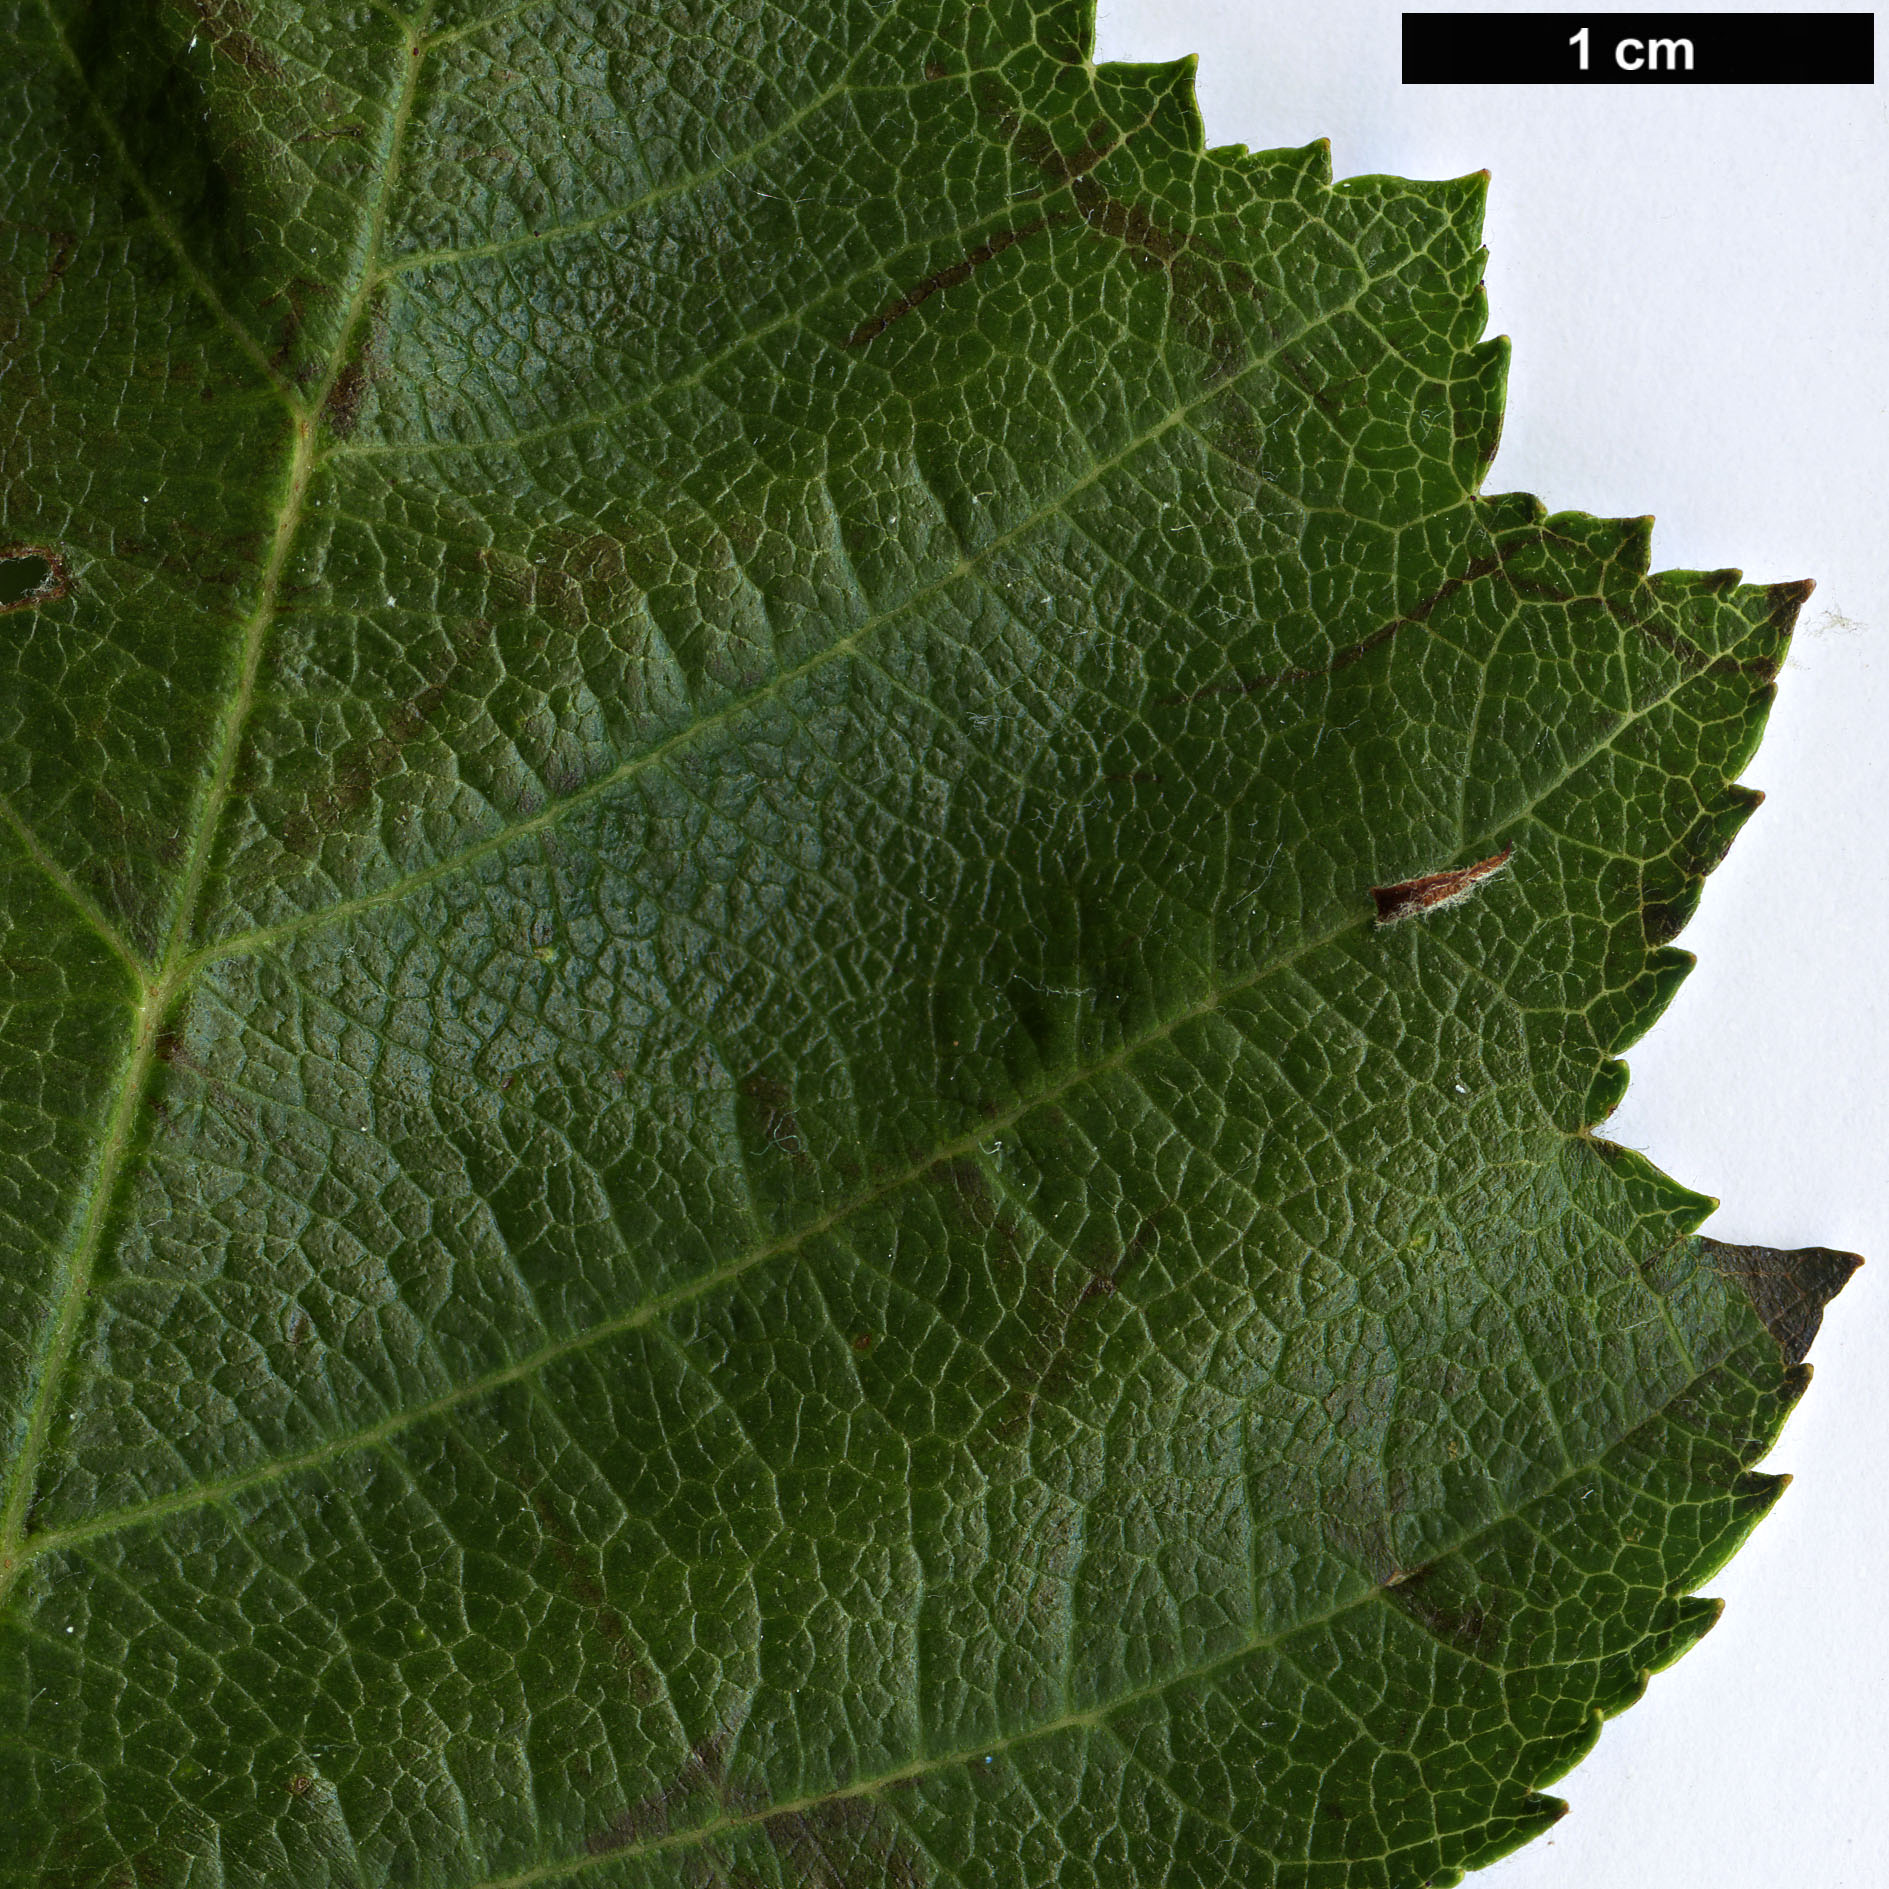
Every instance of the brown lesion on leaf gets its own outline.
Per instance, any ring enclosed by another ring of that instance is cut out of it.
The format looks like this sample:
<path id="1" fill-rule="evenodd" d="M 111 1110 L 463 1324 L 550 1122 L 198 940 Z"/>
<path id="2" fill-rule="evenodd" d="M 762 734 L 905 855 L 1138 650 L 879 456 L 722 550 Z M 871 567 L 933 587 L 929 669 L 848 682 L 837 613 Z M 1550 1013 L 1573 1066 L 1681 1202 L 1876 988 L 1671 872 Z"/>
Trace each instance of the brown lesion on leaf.
<path id="1" fill-rule="evenodd" d="M 1122 246 L 1137 263 L 1165 274 L 1183 338 L 1213 361 L 1211 378 L 1216 382 L 1230 380 L 1251 361 L 1249 336 L 1238 310 L 1242 301 L 1264 312 L 1264 291 L 1250 272 L 1199 235 L 1175 230 L 1141 206 L 1114 196 L 1094 177 L 1073 178 L 1071 188 L 1082 220 L 1091 233 Z M 1274 334 L 1274 356 L 1315 405 L 1334 415 L 1339 407 L 1328 391 L 1311 382 L 1300 365 Z"/>
<path id="2" fill-rule="evenodd" d="M 593 1567 L 589 1545 L 569 1526 L 545 1492 L 539 1475 L 503 1457 L 499 1465 L 524 1497 L 538 1523 L 540 1537 L 560 1571 L 562 1590 L 582 1609 L 609 1650 L 611 1664 L 627 1673 L 628 1690 L 636 1703 L 647 1704 L 660 1694 L 660 1683 L 637 1636 L 611 1601 L 606 1587 Z"/>
<path id="3" fill-rule="evenodd" d="M 812 1165 L 804 1143 L 788 1084 L 761 1071 L 754 1071 L 736 1085 L 744 1106 L 741 1112 L 751 1140 L 764 1149 L 775 1148 L 786 1154 L 796 1168 L 805 1169 Z"/>
<path id="4" fill-rule="evenodd" d="M 981 1232 L 990 1270 L 1006 1309 L 997 1329 L 985 1340 L 985 1355 L 1008 1385 L 988 1418 L 993 1436 L 1010 1444 L 1028 1433 L 1039 1398 L 1059 1402 L 1069 1396 L 1092 1370 L 1095 1350 L 1113 1324 L 1105 1309 L 1123 1288 L 1127 1275 L 1158 1237 L 1158 1224 L 1176 1203 L 1169 1202 L 1142 1220 L 1126 1244 L 1099 1240 L 1086 1252 L 1066 1255 L 1048 1240 L 1028 1246 L 1016 1221 L 997 1210 L 994 1200 L 973 1191 L 966 1178 L 965 1217 Z"/>
<path id="5" fill-rule="evenodd" d="M 168 1068 L 181 1068 L 194 1072 L 199 1068 L 188 1049 L 183 1032 L 176 1022 L 167 1022 L 158 1029 L 153 1042 L 153 1055 L 158 1062 Z"/>
<path id="6" fill-rule="evenodd" d="M 29 543 L 0 544 L 0 580 L 11 580 L 0 584 L 0 598 L 14 582 L 25 586 L 8 601 L 0 602 L 0 615 L 31 609 L 60 601 L 69 594 L 71 587 L 70 568 L 62 554 L 52 546 Z"/>
<path id="7" fill-rule="evenodd" d="M 1650 611 L 1628 616 L 1610 602 L 1609 613 L 1666 652 L 1690 675 L 1701 673 L 1711 666 L 1713 659 L 1684 633 L 1661 622 L 1656 612 Z"/>
<path id="8" fill-rule="evenodd" d="M 1049 227 L 1053 219 L 1046 216 L 996 234 L 967 252 L 960 260 L 933 273 L 874 316 L 859 325 L 843 340 L 846 348 L 863 347 L 930 298 L 968 279 L 975 271 L 1019 243 Z"/>
<path id="9" fill-rule="evenodd" d="M 616 618 L 632 594 L 647 594 L 648 587 L 630 567 L 638 547 L 604 531 L 584 533 L 554 530 L 540 534 L 538 558 L 486 547 L 474 553 L 478 563 L 508 600 L 527 613 L 552 616 L 567 627 L 575 630 Z M 662 573 L 651 571 L 651 583 L 660 583 Z"/>
<path id="10" fill-rule="evenodd" d="M 1251 272 L 1199 235 L 1174 229 L 1146 208 L 1114 195 L 1092 174 L 1132 136 L 1103 117 L 1090 124 L 1079 147 L 1064 151 L 1050 128 L 1019 109 L 996 74 L 985 73 L 972 86 L 976 106 L 1015 157 L 1041 174 L 1046 191 L 1069 192 L 1074 208 L 1054 210 L 985 239 L 952 264 L 932 273 L 845 337 L 846 347 L 862 347 L 935 295 L 956 286 L 1021 241 L 1062 224 L 1078 223 L 1100 238 L 1118 244 L 1138 262 L 1167 276 L 1181 335 L 1211 359 L 1213 380 L 1227 381 L 1252 360 L 1246 326 L 1239 313 L 1242 303 L 1255 308 L 1274 345 L 1273 357 L 1320 409 L 1335 415 L 1341 406 L 1330 390 L 1313 383 L 1265 315 L 1265 291 Z"/>
<path id="11" fill-rule="evenodd" d="M 1152 1213 L 1142 1218 L 1131 1237 L 1121 1246 L 1106 1245 L 1083 1259 L 1091 1268 L 1091 1275 L 1078 1296 L 1078 1304 L 1114 1296 L 1124 1274 L 1158 1243 L 1161 1222 L 1178 1210 L 1178 1202 L 1170 1198 Z"/>
<path id="12" fill-rule="evenodd" d="M 995 74 L 983 74 L 973 89 L 979 110 L 994 122 L 998 134 L 1018 157 L 1042 173 L 1053 188 L 1074 186 L 1121 144 L 1122 136 L 1104 119 L 1090 126 L 1085 144 L 1073 152 L 1062 152 L 1048 128 L 1013 108 Z M 864 346 L 933 297 L 968 280 L 979 269 L 1022 242 L 1060 223 L 1076 221 L 1080 209 L 1050 212 L 989 236 L 954 262 L 933 272 L 850 332 L 842 344 L 850 349 Z M 928 80 L 949 77 L 947 69 L 934 60 L 925 67 Z"/>
<path id="13" fill-rule="evenodd" d="M 1218 697 L 1241 697 L 1328 676 L 1355 665 L 1409 627 L 1424 624 L 1435 611 L 1460 592 L 1502 569 L 1506 558 L 1498 553 L 1477 558 L 1406 611 L 1335 653 L 1325 664 L 1297 666 L 1216 684 L 1164 700 L 1162 706 L 1181 706 Z"/>
<path id="14" fill-rule="evenodd" d="M 694 1745 L 671 1782 L 613 1814 L 603 1828 L 586 1838 L 585 1849 L 590 1856 L 607 1855 L 667 1836 L 678 1827 L 678 1813 L 685 1805 L 707 1798 L 719 1807 L 725 1800 L 726 1758 L 733 1734 L 723 1729 Z"/>
<path id="15" fill-rule="evenodd" d="M 336 753 L 331 786 L 284 822 L 283 843 L 293 853 L 311 853 L 319 846 L 324 833 L 349 824 L 372 799 L 381 784 L 403 765 L 406 748 L 426 727 L 446 701 L 468 638 L 460 637 L 460 653 L 442 652 L 423 687 L 391 708 L 382 733 L 368 740 L 351 743 Z"/>
<path id="16" fill-rule="evenodd" d="M 1383 1599 L 1397 1611 L 1410 1618 L 1440 1643 L 1485 1663 L 1492 1661 L 1501 1644 L 1502 1628 L 1497 1611 L 1498 1595 L 1481 1589 L 1473 1600 L 1443 1592 L 1435 1569 L 1426 1567 L 1407 1572 L 1396 1571 L 1379 1585 Z"/>
<path id="17" fill-rule="evenodd" d="M 323 403 L 323 418 L 330 431 L 338 438 L 348 439 L 357 427 L 361 409 L 369 386 L 370 372 L 365 348 L 346 363 L 334 380 Z"/>
<path id="18" fill-rule="evenodd" d="M 281 61 L 247 30 L 252 16 L 241 0 L 190 0 L 198 30 L 216 52 L 229 59 L 250 82 L 286 83 L 288 75 Z"/>
<path id="19" fill-rule="evenodd" d="M 782 1879 L 805 1889 L 927 1889 L 930 1877 L 923 1855 L 910 1845 L 879 1799 L 906 1786 L 899 1782 L 881 1785 L 871 1793 L 841 1790 L 824 1799 L 768 1814 L 766 1798 L 751 1784 L 729 1774 L 734 1733 L 723 1728 L 693 1746 L 669 1782 L 616 1812 L 584 1842 L 587 1856 L 605 1857 L 674 1839 L 713 1819 L 758 1829 L 781 1866 Z M 727 1876 L 704 1856 L 702 1881 L 740 1886 L 754 1882 L 745 1871 Z"/>
<path id="20" fill-rule="evenodd" d="M 1757 1314 L 1777 1342 L 1787 1367 L 1802 1364 L 1820 1327 L 1825 1308 L 1864 1262 L 1857 1254 L 1818 1247 L 1788 1250 L 1729 1244 L 1707 1238 L 1700 1241 L 1701 1257 L 1711 1268 L 1737 1285 L 1749 1298 Z"/>
<path id="21" fill-rule="evenodd" d="M 1008 104 L 999 81 L 988 75 L 977 92 L 977 102 L 1016 156 L 1040 172 L 1050 187 L 1071 192 L 1077 217 L 1092 234 L 1120 245 L 1139 263 L 1166 274 L 1184 338 L 1212 358 L 1214 379 L 1227 380 L 1249 360 L 1247 336 L 1237 310 L 1242 301 L 1264 312 L 1265 292 L 1250 272 L 1200 235 L 1174 229 L 1143 206 L 1114 195 L 1093 173 L 1132 136 L 1102 118 L 1088 127 L 1083 144 L 1073 152 L 1062 151 L 1049 129 Z M 1276 355 L 1315 403 L 1335 411 L 1328 393 L 1312 384 L 1282 345 Z"/>
<path id="22" fill-rule="evenodd" d="M 322 403 L 322 420 L 337 439 L 347 439 L 355 432 L 368 393 L 382 371 L 380 357 L 385 338 L 386 318 L 386 291 L 377 289 L 370 302 L 368 316 L 356 346 L 331 383 Z"/>
<path id="23" fill-rule="evenodd" d="M 925 1172 L 925 1181 L 936 1190 L 946 1219 L 985 1245 L 994 1243 L 995 1263 L 1000 1269 L 1017 1263 L 1023 1250 L 1020 1230 L 1014 1220 L 1004 1213 L 984 1169 L 973 1159 L 962 1157 L 932 1164 Z"/>
<path id="24" fill-rule="evenodd" d="M 306 320 L 305 302 L 332 299 L 334 292 L 329 285 L 306 276 L 296 275 L 260 303 L 259 308 L 268 308 L 278 303 L 284 304 L 284 312 L 279 320 L 277 344 L 270 358 L 270 366 L 280 372 L 286 367 L 294 353 Z"/>
<path id="25" fill-rule="evenodd" d="M 45 238 L 47 246 L 47 260 L 44 273 L 24 304 L 27 313 L 35 312 L 62 282 L 77 251 L 79 239 L 76 233 L 62 229 L 4 218 L 0 218 L 0 229 L 12 229 Z M 30 278 L 26 270 L 22 269 L 14 274 L 11 285 L 17 287 Z M 6 329 L 0 327 L 0 335 L 6 335 Z"/>
<path id="26" fill-rule="evenodd" d="M 1775 583 L 1767 587 L 1766 594 L 1771 626 L 1781 631 L 1790 631 L 1802 607 L 1816 588 L 1814 579 L 1803 579 Z"/>
<path id="27" fill-rule="evenodd" d="M 1776 638 L 1773 647 L 1762 655 L 1746 658 L 1742 665 L 1744 672 L 1764 684 L 1774 681 L 1783 664 L 1787 642 L 1803 606 L 1815 589 L 1815 580 L 1803 579 L 1777 583 L 1766 587 L 1767 625 Z"/>
<path id="28" fill-rule="evenodd" d="M 1049 128 L 1020 109 L 1001 78 L 994 71 L 980 74 L 972 86 L 973 101 L 980 114 L 990 121 L 997 135 L 1019 159 L 1037 169 L 1053 184 L 1066 185 L 1095 168 L 1124 141 L 1124 135 L 1106 119 L 1096 119 L 1087 130 L 1084 144 L 1072 153 L 1063 153 Z"/>
<path id="29" fill-rule="evenodd" d="M 1673 658 L 1688 678 L 1710 673 L 1717 675 L 1746 674 L 1767 682 L 1774 677 L 1779 663 L 1770 656 L 1744 657 L 1729 653 L 1714 657 L 1679 629 L 1662 621 L 1657 602 L 1651 609 L 1629 612 L 1614 600 L 1602 598 L 1603 606 L 1620 625 L 1642 636 Z M 1736 572 L 1724 574 L 1736 578 Z"/>
<path id="30" fill-rule="evenodd" d="M 806 1889 L 925 1889 L 931 1877 L 921 1854 L 907 1843 L 895 1822 L 866 1796 L 841 1796 L 764 1819 L 761 1829 L 782 1866 L 784 1878 Z"/>
<path id="31" fill-rule="evenodd" d="M 1433 873 L 1393 885 L 1369 888 L 1376 907 L 1376 922 L 1380 927 L 1458 904 L 1509 864 L 1515 848 L 1510 844 L 1497 853 L 1470 865 Z"/>
<path id="32" fill-rule="evenodd" d="M 1603 599 L 1604 606 L 1616 621 L 1657 645 L 1678 662 L 1687 675 L 1744 676 L 1762 685 L 1774 681 L 1783 661 L 1783 643 L 1805 601 L 1815 588 L 1814 579 L 1768 585 L 1765 592 L 1768 615 L 1766 625 L 1779 639 L 1774 647 L 1749 656 L 1727 651 L 1714 657 L 1681 630 L 1661 620 L 1660 606 L 1630 612 L 1613 599 Z M 1738 586 L 1742 574 L 1733 568 L 1703 574 L 1697 582 L 1709 595 L 1722 596 Z"/>
<path id="33" fill-rule="evenodd" d="M 985 1172 L 978 1163 L 966 1157 L 943 1163 L 936 1171 L 961 1206 L 964 1216 L 980 1230 L 988 1230 L 997 1220 L 997 1204 Z"/>
<path id="34" fill-rule="evenodd" d="M 1682 839 L 1663 856 L 1644 862 L 1641 872 L 1640 908 L 1643 938 L 1650 948 L 1666 945 L 1679 935 L 1692 916 L 1705 879 L 1722 862 L 1745 817 L 1763 803 L 1764 795 L 1758 790 L 1736 784 L 1727 790 L 1723 802 L 1703 812 Z"/>

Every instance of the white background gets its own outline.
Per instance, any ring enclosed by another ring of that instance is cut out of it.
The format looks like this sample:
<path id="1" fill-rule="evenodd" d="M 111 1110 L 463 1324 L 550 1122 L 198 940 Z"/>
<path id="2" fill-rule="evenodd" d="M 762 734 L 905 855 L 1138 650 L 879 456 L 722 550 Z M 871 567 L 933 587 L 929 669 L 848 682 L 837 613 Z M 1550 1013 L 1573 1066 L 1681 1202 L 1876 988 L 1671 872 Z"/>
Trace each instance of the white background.
<path id="1" fill-rule="evenodd" d="M 1487 490 L 1532 490 L 1554 508 L 1656 517 L 1655 567 L 1741 567 L 1755 581 L 1816 577 L 1762 750 L 1745 778 L 1769 797 L 1716 875 L 1683 942 L 1701 962 L 1666 1017 L 1631 1056 L 1633 1087 L 1607 1132 L 1725 1204 L 1707 1224 L 1717 1237 L 1782 1246 L 1821 1244 L 1879 1255 L 1832 1306 L 1812 1356 L 1818 1378 L 1768 1465 L 1798 1478 L 1747 1547 L 1707 1588 L 1729 1603 L 1719 1627 L 1604 1733 L 1597 1751 L 1556 1788 L 1573 1810 L 1549 1835 L 1474 1880 L 1493 1889 L 1873 1889 L 1889 1884 L 1889 952 L 1889 109 L 1882 87 L 1408 87 L 1400 85 L 1400 10 L 1379 0 L 1101 0 L 1099 59 L 1200 57 L 1198 89 L 1210 141 L 1270 148 L 1330 137 L 1336 175 L 1494 173 L 1486 230 L 1491 327 L 1515 343 L 1506 432 Z"/>

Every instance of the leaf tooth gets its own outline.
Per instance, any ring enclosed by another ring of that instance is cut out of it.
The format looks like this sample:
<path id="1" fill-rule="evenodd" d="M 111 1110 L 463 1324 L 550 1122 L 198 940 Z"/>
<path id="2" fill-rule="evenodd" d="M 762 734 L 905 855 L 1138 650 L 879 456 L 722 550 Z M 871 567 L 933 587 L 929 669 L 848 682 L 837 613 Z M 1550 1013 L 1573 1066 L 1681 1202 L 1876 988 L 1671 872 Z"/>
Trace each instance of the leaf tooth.
<path id="1" fill-rule="evenodd" d="M 1707 1240 L 1702 1243 L 1702 1256 L 1721 1274 L 1739 1286 L 1779 1345 L 1786 1365 L 1801 1366 L 1820 1327 L 1824 1308 L 1844 1287 L 1864 1261 L 1857 1254 L 1819 1247 L 1785 1250 Z"/>

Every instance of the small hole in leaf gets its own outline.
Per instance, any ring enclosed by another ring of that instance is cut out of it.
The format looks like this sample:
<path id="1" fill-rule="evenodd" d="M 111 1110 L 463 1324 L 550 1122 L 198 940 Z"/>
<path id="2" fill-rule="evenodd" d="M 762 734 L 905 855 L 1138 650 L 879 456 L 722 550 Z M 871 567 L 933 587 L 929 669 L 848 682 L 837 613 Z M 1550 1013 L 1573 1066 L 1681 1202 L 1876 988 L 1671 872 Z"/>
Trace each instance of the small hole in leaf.
<path id="1" fill-rule="evenodd" d="M 52 550 L 33 546 L 0 546 L 0 612 L 35 606 L 62 597 L 67 591 L 67 573 L 63 562 Z"/>
<path id="2" fill-rule="evenodd" d="M 51 564 L 47 559 L 36 557 L 19 557 L 0 561 L 0 605 L 16 603 L 44 586 L 51 575 Z"/>

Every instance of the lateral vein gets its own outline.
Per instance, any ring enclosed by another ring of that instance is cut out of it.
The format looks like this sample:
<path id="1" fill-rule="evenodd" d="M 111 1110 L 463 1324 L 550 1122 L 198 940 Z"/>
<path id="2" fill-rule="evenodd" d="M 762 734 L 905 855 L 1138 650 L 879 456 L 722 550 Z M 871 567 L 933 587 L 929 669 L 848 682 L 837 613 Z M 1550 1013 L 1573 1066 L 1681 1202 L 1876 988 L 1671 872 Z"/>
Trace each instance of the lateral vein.
<path id="1" fill-rule="evenodd" d="M 402 898 L 557 823 L 698 738 L 781 696 L 798 682 L 857 651 L 870 635 L 969 578 L 976 576 L 987 561 L 1052 518 L 1064 516 L 1074 499 L 1170 432 L 1183 426 L 1193 413 L 1227 391 L 1224 384 L 1174 408 L 1107 458 L 1096 462 L 1053 499 L 959 558 L 951 567 L 799 662 L 756 687 L 693 719 L 672 734 L 528 816 L 506 824 L 433 865 L 405 875 L 380 889 L 204 946 L 193 963 L 263 949 L 304 931 L 322 928 Z M 1265 366 L 1269 356 L 1255 356 L 1244 373 Z"/>
<path id="2" fill-rule="evenodd" d="M 25 854 L 130 971 L 141 993 L 148 994 L 154 983 L 155 973 L 147 966 L 118 927 L 106 915 L 95 899 L 55 860 L 5 797 L 0 795 L 0 822 L 12 830 Z"/>
<path id="3" fill-rule="evenodd" d="M 35 1538 L 21 1559 L 218 1502 L 390 1439 L 407 1428 L 647 1322 L 803 1244 L 908 1185 L 933 1166 L 975 1151 L 997 1130 L 1009 1127 L 1088 1081 L 1126 1063 L 1213 1009 L 1373 920 L 1370 912 L 1359 912 L 1269 961 L 1247 978 L 1211 988 L 1202 998 L 1104 1059 L 1080 1067 L 993 1120 L 982 1121 L 971 1135 L 946 1145 L 796 1232 L 739 1256 L 633 1310 L 540 1348 L 529 1355 L 373 1425 L 235 1475 L 126 1507 Z M 1623 733 L 1668 702 L 1697 677 L 1684 675 L 1669 688 L 1627 713 L 1580 758 L 1481 834 L 1462 837 L 1457 852 L 1473 854 L 1535 815 L 1538 808 L 1613 746 Z M 223 953 L 215 949 L 180 965 L 180 974 L 188 977 L 202 960 Z M 1571 1139 L 1583 1139 L 1583 1130 L 1565 1131 Z M 5 1569 L 0 1565 L 0 1596 L 4 1593 Z"/>
<path id="4" fill-rule="evenodd" d="M 144 170 L 135 163 L 116 125 L 103 108 L 49 0 L 39 0 L 49 30 L 86 101 L 87 108 L 112 151 L 123 176 L 184 273 L 197 296 L 291 410 L 299 410 L 298 396 L 247 328 L 232 313 L 198 265 L 150 187 Z"/>
<path id="5" fill-rule="evenodd" d="M 836 1789 L 730 1811 L 687 1828 L 546 1863 L 515 1873 L 478 1882 L 472 1889 L 526 1889 L 602 1865 L 700 1846 L 784 1818 L 791 1818 L 835 1804 L 874 1798 L 957 1765 L 976 1763 L 1070 1732 L 1112 1728 L 1110 1722 L 1177 1687 L 1211 1680 L 1218 1673 L 1373 1606 L 1386 1606 L 1411 1629 L 1456 1657 L 1491 1670 L 1506 1670 L 1437 1636 L 1412 1615 L 1392 1606 L 1385 1586 L 1370 1585 L 1317 1614 L 1253 1636 L 1226 1651 L 1130 1690 L 1111 1700 L 967 1747 L 918 1759 L 896 1769 Z M 1470 1551 L 1485 1537 L 1526 1517 L 1526 1513 L 1585 1476 L 1604 1470 L 1608 1459 L 1653 1425 L 1666 1421 L 1672 1398 L 1625 1432 L 1529 1496 L 1467 1531 L 1430 1557 L 1432 1564 Z"/>

